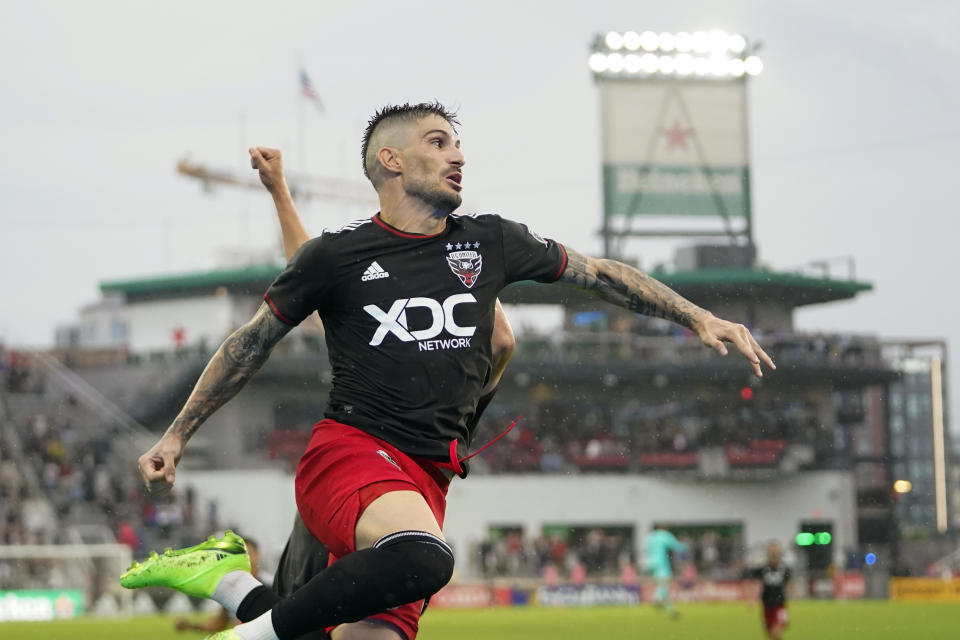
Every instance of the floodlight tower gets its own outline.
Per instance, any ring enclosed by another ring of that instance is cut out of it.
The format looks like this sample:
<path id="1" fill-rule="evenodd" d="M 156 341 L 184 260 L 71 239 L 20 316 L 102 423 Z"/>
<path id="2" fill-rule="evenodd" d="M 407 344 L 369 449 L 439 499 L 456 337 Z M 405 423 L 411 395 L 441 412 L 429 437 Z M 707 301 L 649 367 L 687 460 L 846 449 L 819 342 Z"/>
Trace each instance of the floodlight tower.
<path id="1" fill-rule="evenodd" d="M 597 34 L 592 44 L 589 65 L 601 93 L 604 213 L 602 230 L 605 256 L 620 257 L 627 237 L 724 237 L 753 251 L 746 90 L 747 79 L 760 74 L 764 65 L 745 36 L 717 30 L 673 33 L 635 32 Z"/>

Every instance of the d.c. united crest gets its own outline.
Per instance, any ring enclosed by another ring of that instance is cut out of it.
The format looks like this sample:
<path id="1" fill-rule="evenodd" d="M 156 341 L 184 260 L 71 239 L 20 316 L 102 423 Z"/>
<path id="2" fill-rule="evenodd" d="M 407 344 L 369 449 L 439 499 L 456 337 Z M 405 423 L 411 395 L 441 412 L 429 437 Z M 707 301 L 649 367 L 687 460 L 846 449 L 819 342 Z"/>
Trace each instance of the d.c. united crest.
<path id="1" fill-rule="evenodd" d="M 482 258 L 481 254 L 473 250 L 467 251 L 455 251 L 447 255 L 447 260 L 450 267 L 453 272 L 467 288 L 472 288 L 476 281 L 482 269 Z"/>

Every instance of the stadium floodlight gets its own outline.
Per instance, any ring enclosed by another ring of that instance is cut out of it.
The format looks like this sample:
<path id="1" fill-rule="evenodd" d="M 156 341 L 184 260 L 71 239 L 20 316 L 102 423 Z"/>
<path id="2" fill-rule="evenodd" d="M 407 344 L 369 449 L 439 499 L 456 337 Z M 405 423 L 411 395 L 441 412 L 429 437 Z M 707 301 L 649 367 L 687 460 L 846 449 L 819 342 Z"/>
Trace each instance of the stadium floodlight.
<path id="1" fill-rule="evenodd" d="M 709 45 L 711 51 L 721 53 L 726 52 L 728 48 L 728 34 L 722 30 L 714 30 L 709 33 Z"/>
<path id="2" fill-rule="evenodd" d="M 641 46 L 641 36 L 633 31 L 624 32 L 622 39 L 623 45 L 628 51 L 637 51 Z"/>
<path id="3" fill-rule="evenodd" d="M 893 486 L 893 490 L 899 494 L 904 494 L 909 493 L 912 489 L 912 483 L 908 480 L 901 479 L 894 482 Z"/>
<path id="4" fill-rule="evenodd" d="M 742 53 L 746 47 L 746 40 L 741 34 L 735 34 L 730 36 L 727 45 L 730 51 L 734 53 Z"/>
<path id="5" fill-rule="evenodd" d="M 596 52 L 591 55 L 589 61 L 590 68 L 596 73 L 601 73 L 607 70 L 608 66 L 607 61 L 607 55 L 600 52 Z"/>
<path id="6" fill-rule="evenodd" d="M 709 81 L 724 80 L 740 80 L 747 76 L 756 76 L 763 71 L 763 62 L 752 53 L 744 36 L 717 29 L 712 31 L 681 32 L 627 31 L 610 31 L 596 36 L 589 60 L 589 67 L 596 76 L 613 77 L 620 75 L 639 78 L 658 75 L 674 75 L 685 78 L 693 76 Z"/>
<path id="7" fill-rule="evenodd" d="M 627 54 L 624 59 L 624 67 L 627 72 L 632 74 L 641 71 L 641 57 L 634 54 Z"/>
<path id="8" fill-rule="evenodd" d="M 649 74 L 657 73 L 658 67 L 658 56 L 652 53 L 648 53 L 641 56 L 640 62 L 641 70 Z"/>
<path id="9" fill-rule="evenodd" d="M 763 62 L 756 56 L 749 56 L 744 60 L 746 73 L 752 76 L 759 75 L 763 69 Z"/>
<path id="10" fill-rule="evenodd" d="M 656 33 L 651 31 L 644 31 L 640 37 L 640 46 L 646 51 L 651 52 L 657 50 L 659 43 L 659 39 Z"/>
<path id="11" fill-rule="evenodd" d="M 618 53 L 612 53 L 607 56 L 607 65 L 609 70 L 616 73 L 623 71 L 624 67 L 624 59 L 622 55 Z"/>
<path id="12" fill-rule="evenodd" d="M 658 38 L 659 42 L 659 49 L 665 52 L 672 52 L 675 48 L 675 38 L 673 34 L 668 32 L 664 32 L 659 34 Z"/>
<path id="13" fill-rule="evenodd" d="M 623 45 L 623 37 L 620 33 L 613 31 L 606 33 L 605 40 L 606 46 L 610 49 L 615 51 L 620 49 Z"/>
<path id="14" fill-rule="evenodd" d="M 710 48 L 710 42 L 709 35 L 703 31 L 698 31 L 693 33 L 692 38 L 692 47 L 695 52 L 700 53 L 707 53 Z"/>
<path id="15" fill-rule="evenodd" d="M 683 53 L 676 56 L 676 71 L 678 75 L 689 75 L 694 71 L 693 62 L 693 58 L 691 55 Z"/>
<path id="16" fill-rule="evenodd" d="M 728 63 L 728 72 L 731 76 L 738 77 L 743 76 L 746 70 L 744 61 L 738 58 L 731 58 Z"/>

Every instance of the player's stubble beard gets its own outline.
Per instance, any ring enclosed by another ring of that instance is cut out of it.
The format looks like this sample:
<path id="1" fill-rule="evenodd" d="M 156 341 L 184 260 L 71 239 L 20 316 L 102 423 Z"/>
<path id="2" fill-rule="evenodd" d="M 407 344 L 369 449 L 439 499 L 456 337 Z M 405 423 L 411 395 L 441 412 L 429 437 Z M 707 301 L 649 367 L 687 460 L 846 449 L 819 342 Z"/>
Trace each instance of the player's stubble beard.
<path id="1" fill-rule="evenodd" d="M 417 176 L 405 177 L 404 188 L 407 195 L 419 199 L 443 216 L 453 212 L 462 204 L 462 198 L 459 193 L 454 192 L 447 188 L 442 182 L 431 181 L 426 175 L 422 174 Z"/>

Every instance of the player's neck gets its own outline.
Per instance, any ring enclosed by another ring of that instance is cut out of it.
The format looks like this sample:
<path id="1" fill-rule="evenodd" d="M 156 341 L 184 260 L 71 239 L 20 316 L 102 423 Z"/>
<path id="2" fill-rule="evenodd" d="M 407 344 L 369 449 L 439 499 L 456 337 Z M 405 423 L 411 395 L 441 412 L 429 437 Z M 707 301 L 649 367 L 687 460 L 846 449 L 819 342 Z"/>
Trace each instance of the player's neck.
<path id="1" fill-rule="evenodd" d="M 418 199 L 407 196 L 391 203 L 385 199 L 381 198 L 380 218 L 389 225 L 403 232 L 424 235 L 433 235 L 441 232 L 445 229 L 448 212 L 435 209 Z"/>

